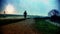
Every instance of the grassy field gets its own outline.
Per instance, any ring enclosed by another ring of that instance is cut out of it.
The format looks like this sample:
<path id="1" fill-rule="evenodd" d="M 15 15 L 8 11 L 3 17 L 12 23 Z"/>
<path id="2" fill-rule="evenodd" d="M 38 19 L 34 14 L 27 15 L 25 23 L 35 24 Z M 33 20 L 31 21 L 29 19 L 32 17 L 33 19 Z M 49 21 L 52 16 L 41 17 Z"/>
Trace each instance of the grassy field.
<path id="1" fill-rule="evenodd" d="M 44 19 L 35 19 L 35 24 L 32 26 L 35 28 L 40 32 L 43 32 L 43 34 L 59 34 L 60 29 L 58 29 L 60 28 L 48 22 Z"/>

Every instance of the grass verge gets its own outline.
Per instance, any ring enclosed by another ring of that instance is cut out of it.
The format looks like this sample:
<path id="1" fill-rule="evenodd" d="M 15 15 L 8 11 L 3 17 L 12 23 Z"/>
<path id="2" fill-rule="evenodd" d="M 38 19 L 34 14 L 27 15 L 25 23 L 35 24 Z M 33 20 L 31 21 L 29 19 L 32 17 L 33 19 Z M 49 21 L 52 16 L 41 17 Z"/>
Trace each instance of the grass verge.
<path id="1" fill-rule="evenodd" d="M 59 27 L 56 26 L 48 22 L 44 19 L 35 19 L 35 24 L 32 26 L 40 32 L 43 32 L 43 34 L 58 34 L 58 33 L 60 30 L 59 28 L 60 28 L 60 27 Z"/>

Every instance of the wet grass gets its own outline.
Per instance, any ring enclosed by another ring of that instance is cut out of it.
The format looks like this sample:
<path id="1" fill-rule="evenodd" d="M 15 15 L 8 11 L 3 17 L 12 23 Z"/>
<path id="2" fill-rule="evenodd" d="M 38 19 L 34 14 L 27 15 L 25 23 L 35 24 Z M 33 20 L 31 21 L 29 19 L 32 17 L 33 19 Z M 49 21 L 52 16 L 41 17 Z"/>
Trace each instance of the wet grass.
<path id="1" fill-rule="evenodd" d="M 46 19 L 35 19 L 34 29 L 35 27 L 39 32 L 43 32 L 43 34 L 58 34 L 60 31 L 59 27 L 56 26 L 46 21 L 44 20 Z"/>

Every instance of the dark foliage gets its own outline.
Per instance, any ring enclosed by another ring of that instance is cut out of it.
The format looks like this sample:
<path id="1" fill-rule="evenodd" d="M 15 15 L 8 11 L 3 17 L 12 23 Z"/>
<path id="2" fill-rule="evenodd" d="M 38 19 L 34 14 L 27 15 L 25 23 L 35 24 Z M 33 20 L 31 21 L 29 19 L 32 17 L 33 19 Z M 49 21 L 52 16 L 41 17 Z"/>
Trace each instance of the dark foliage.
<path id="1" fill-rule="evenodd" d="M 60 23 L 60 16 L 54 15 L 52 16 L 51 17 L 51 21 L 53 21 L 59 23 Z"/>

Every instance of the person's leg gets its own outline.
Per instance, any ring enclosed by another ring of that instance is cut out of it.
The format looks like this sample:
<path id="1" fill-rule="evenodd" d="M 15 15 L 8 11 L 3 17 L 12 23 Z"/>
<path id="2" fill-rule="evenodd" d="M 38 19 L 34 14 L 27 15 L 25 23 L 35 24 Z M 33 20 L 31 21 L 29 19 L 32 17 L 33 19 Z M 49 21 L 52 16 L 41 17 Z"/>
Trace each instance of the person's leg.
<path id="1" fill-rule="evenodd" d="M 24 14 L 24 19 L 26 19 L 26 16 Z"/>
<path id="2" fill-rule="evenodd" d="M 26 20 L 26 16 L 25 14 L 25 18 Z"/>

